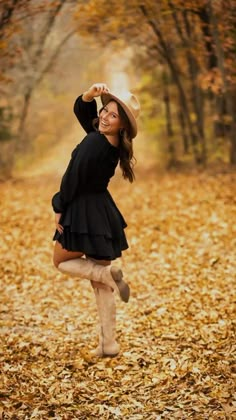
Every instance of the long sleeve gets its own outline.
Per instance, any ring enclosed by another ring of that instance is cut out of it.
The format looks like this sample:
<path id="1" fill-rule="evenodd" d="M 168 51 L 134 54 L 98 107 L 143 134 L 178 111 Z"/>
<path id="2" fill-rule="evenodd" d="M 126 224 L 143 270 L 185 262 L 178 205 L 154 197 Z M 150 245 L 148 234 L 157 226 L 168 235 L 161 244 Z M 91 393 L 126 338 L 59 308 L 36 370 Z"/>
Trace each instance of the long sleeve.
<path id="1" fill-rule="evenodd" d="M 64 175 L 61 182 L 60 191 L 55 194 L 52 199 L 52 204 L 53 208 L 56 213 L 62 213 L 65 209 L 67 205 L 73 198 L 78 188 L 79 179 L 78 180 L 79 166 L 78 168 L 79 161 L 82 168 L 81 157 L 77 156 L 79 145 L 72 153 L 71 159 Z M 88 133 L 95 131 L 93 125 L 93 121 L 97 116 L 97 104 L 95 100 L 90 102 L 86 102 L 82 100 L 82 94 L 76 100 L 74 104 L 74 112 L 77 118 L 84 130 Z M 85 163 L 83 162 L 83 168 Z M 82 179 L 80 179 L 81 184 Z"/>
<path id="2" fill-rule="evenodd" d="M 62 179 L 60 187 L 60 191 L 55 194 L 52 199 L 52 205 L 54 212 L 58 213 L 62 213 L 65 209 L 67 204 L 71 201 L 77 189 L 78 185 L 78 174 L 76 173 L 76 169 L 78 166 L 78 162 L 76 164 L 76 160 L 78 161 L 78 152 L 79 144 L 74 150 L 71 155 L 71 159 L 65 172 Z"/>
<path id="3" fill-rule="evenodd" d="M 74 106 L 74 112 L 77 118 L 81 125 L 87 133 L 89 133 L 93 131 L 95 131 L 95 129 L 93 126 L 93 120 L 97 118 L 97 104 L 95 100 L 94 98 L 94 100 L 90 102 L 86 102 L 82 100 L 82 95 L 80 95 L 76 100 Z"/>
<path id="4" fill-rule="evenodd" d="M 52 207 L 56 213 L 64 213 L 69 205 L 75 197 L 82 193 L 93 191 L 93 192 L 104 191 L 107 187 L 110 177 L 114 176 L 114 171 L 119 159 L 118 149 L 111 145 L 106 138 L 93 127 L 93 121 L 97 116 L 97 105 L 96 101 L 86 102 L 82 100 L 82 94 L 76 100 L 74 106 L 74 112 L 81 125 L 88 134 L 85 137 L 72 153 L 70 161 L 61 181 L 60 190 L 52 197 Z"/>
<path id="5" fill-rule="evenodd" d="M 53 208 L 56 213 L 61 213 L 65 211 L 68 205 L 78 194 L 86 192 L 96 192 L 103 191 L 107 188 L 110 178 L 114 175 L 114 171 L 119 159 L 118 149 L 111 145 L 105 137 L 98 132 L 90 132 L 73 151 L 71 159 L 64 175 L 62 179 L 59 192 L 55 194 L 52 200 L 52 204 Z"/>

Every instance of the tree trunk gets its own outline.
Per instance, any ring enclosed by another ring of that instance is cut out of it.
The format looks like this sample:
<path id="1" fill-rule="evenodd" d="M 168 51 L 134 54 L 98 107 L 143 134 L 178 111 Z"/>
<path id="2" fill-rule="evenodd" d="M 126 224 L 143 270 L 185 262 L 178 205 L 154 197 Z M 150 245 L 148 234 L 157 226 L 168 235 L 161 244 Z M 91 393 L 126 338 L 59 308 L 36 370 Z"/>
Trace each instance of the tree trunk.
<path id="1" fill-rule="evenodd" d="M 182 138 L 183 144 L 183 148 L 184 154 L 188 154 L 189 152 L 189 144 L 188 137 L 186 129 L 186 124 L 182 109 L 181 110 L 181 106 L 178 112 L 178 117 L 180 125 Z"/>
<path id="2" fill-rule="evenodd" d="M 236 132 L 236 122 L 235 120 L 231 127 L 231 134 L 230 141 L 231 139 L 230 156 L 230 162 L 232 165 L 236 165 Z"/>
<path id="3" fill-rule="evenodd" d="M 172 58 L 172 55 L 168 48 L 168 47 L 163 37 L 161 32 L 154 21 L 149 17 L 145 6 L 141 5 L 140 8 L 142 12 L 146 18 L 149 25 L 150 25 L 158 39 L 160 46 L 162 50 L 161 52 L 162 56 L 165 60 L 171 72 L 173 80 L 175 83 L 178 90 L 179 96 L 179 100 L 183 113 L 183 115 L 186 121 L 186 124 L 188 128 L 192 146 L 193 153 L 195 160 L 196 164 L 202 164 L 202 158 L 200 152 L 199 154 L 198 145 L 198 136 L 194 129 L 194 127 L 190 117 L 190 112 L 187 99 L 185 93 L 184 89 L 179 76 L 179 71 L 176 64 Z"/>
<path id="4" fill-rule="evenodd" d="M 169 168 L 175 166 L 177 161 L 176 157 L 176 153 L 175 144 L 173 139 L 174 133 L 172 121 L 170 102 L 170 98 L 168 80 L 168 79 L 164 70 L 162 77 L 163 81 L 163 92 L 164 90 L 163 98 L 165 106 L 166 123 L 166 127 L 168 142 L 168 166 Z"/>
<path id="5" fill-rule="evenodd" d="M 195 58 L 191 52 L 191 46 L 189 43 L 193 44 L 192 39 L 192 35 L 191 26 L 188 17 L 187 11 L 183 11 L 183 18 L 185 26 L 187 37 L 184 41 L 184 46 L 187 52 L 187 59 L 189 72 L 191 83 L 192 101 L 194 110 L 196 117 L 196 125 L 197 131 L 199 135 L 199 141 L 201 145 L 201 159 L 202 163 L 206 163 L 207 156 L 206 145 L 205 133 L 204 126 L 204 99 L 203 94 L 201 90 L 198 85 L 198 81 L 197 79 L 199 71 L 199 67 L 197 62 Z"/>
<path id="6" fill-rule="evenodd" d="M 217 67 L 218 63 L 217 57 L 215 52 L 215 48 L 212 41 L 212 35 L 210 27 L 210 17 L 208 8 L 207 4 L 199 8 L 197 13 L 201 21 L 201 30 L 203 34 L 203 38 L 207 54 L 208 64 L 208 68 L 209 70 L 213 69 Z"/>
<path id="7" fill-rule="evenodd" d="M 218 61 L 218 66 L 221 72 L 224 90 L 223 94 L 224 94 L 225 101 L 227 114 L 229 115 L 231 119 L 229 132 L 230 148 L 229 160 L 232 165 L 236 165 L 236 119 L 234 107 L 234 91 L 233 86 L 230 86 L 229 82 L 229 78 L 226 70 L 225 65 L 224 53 L 219 34 L 218 29 L 218 23 L 216 14 L 214 13 L 213 4 L 212 0 L 209 0 L 208 4 L 209 8 L 211 21 L 213 29 L 213 35 Z"/>
<path id="8" fill-rule="evenodd" d="M 4 36 L 4 28 L 8 25 L 11 20 L 12 16 L 18 5 L 19 2 L 20 4 L 19 0 L 13 0 L 12 3 L 8 4 L 7 1 L 5 5 L 3 4 L 1 5 L 2 11 L 1 9 L 0 24 L 0 38 L 3 38 Z"/>
<path id="9" fill-rule="evenodd" d="M 29 88 L 25 94 L 24 93 L 23 102 L 22 112 L 20 118 L 20 119 L 17 136 L 18 140 L 16 146 L 16 152 L 20 153 L 24 151 L 24 152 L 28 150 L 29 145 L 27 139 L 26 131 L 25 129 L 25 125 L 29 109 L 31 99 L 33 92 L 33 88 Z"/>
<path id="10" fill-rule="evenodd" d="M 62 48 L 66 43 L 76 32 L 76 27 L 64 37 L 58 45 L 52 55 L 49 59 L 48 62 L 42 70 L 38 77 L 34 82 L 30 88 L 25 92 L 23 99 L 23 106 L 18 129 L 18 142 L 16 150 L 20 152 L 24 150 L 24 151 L 28 149 L 29 145 L 26 136 L 25 125 L 28 113 L 30 106 L 31 99 L 35 89 L 42 81 L 44 77 L 50 70 L 58 57 L 60 53 Z"/>

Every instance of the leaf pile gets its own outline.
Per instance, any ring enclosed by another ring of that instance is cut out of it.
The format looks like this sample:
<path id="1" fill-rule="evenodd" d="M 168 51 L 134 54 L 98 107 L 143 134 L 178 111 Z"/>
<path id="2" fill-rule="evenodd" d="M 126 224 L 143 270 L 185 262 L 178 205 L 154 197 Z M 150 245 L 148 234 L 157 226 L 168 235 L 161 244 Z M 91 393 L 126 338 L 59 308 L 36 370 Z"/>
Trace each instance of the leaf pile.
<path id="1" fill-rule="evenodd" d="M 50 201 L 59 184 L 59 177 L 54 173 L 42 173 L 0 185 L 1 200 L 0 209 L 1 218 L 0 303 L 1 320 L 0 331 L 0 357 L 1 369 L 0 392 L 0 418 L 5 419 L 127 419 L 131 420 L 148 419 L 232 419 L 236 417 L 235 383 L 236 374 L 235 357 L 236 344 L 235 335 L 236 225 L 235 173 L 221 173 L 214 176 L 208 173 L 176 174 L 157 175 L 153 170 L 138 172 L 136 184 L 130 185 L 117 178 L 111 186 L 112 194 L 128 223 L 127 234 L 130 246 L 120 261 L 132 290 L 130 302 L 126 305 L 117 300 L 117 334 L 122 350 L 119 356 L 113 359 L 98 359 L 91 357 L 89 351 L 97 345 L 95 300 L 89 282 L 63 276 L 52 265 L 54 221 Z"/>

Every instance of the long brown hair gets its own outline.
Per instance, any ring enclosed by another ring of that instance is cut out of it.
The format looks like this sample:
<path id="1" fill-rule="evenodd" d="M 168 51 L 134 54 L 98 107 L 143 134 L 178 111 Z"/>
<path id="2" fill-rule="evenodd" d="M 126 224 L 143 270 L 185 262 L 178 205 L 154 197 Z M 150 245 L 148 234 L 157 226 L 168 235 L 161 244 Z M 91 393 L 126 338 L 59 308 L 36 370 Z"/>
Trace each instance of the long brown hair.
<path id="1" fill-rule="evenodd" d="M 118 112 L 121 119 L 124 124 L 124 129 L 121 130 L 119 134 L 120 140 L 119 144 L 120 158 L 120 165 L 124 179 L 128 179 L 131 183 L 134 181 L 135 177 L 134 173 L 133 168 L 135 164 L 136 160 L 133 153 L 133 141 L 130 134 L 131 133 L 131 129 L 128 117 L 120 104 L 116 101 L 118 108 Z"/>
<path id="2" fill-rule="evenodd" d="M 118 109 L 118 113 L 124 125 L 124 129 L 121 129 L 119 133 L 119 153 L 120 165 L 124 179 L 128 179 L 131 183 L 135 180 L 135 175 L 133 169 L 136 162 L 133 152 L 133 142 L 131 136 L 131 129 L 128 117 L 122 107 L 119 103 L 115 101 L 117 104 Z M 93 123 L 95 128 L 98 129 L 99 118 L 96 118 Z M 102 107 L 99 112 L 100 114 L 104 107 Z M 105 104 L 107 105 L 110 101 Z M 111 100 L 114 101 L 114 99 Z"/>

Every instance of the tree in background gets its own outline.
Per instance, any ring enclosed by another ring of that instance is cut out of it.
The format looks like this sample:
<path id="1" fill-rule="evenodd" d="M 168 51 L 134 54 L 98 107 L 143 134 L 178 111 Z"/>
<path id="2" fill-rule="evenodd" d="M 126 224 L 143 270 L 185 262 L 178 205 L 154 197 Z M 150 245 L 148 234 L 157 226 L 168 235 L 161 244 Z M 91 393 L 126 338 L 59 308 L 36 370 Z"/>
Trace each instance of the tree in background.
<path id="1" fill-rule="evenodd" d="M 63 90 L 68 84 L 63 79 L 65 70 L 71 71 L 71 64 L 76 68 L 72 69 L 77 76 L 77 83 L 84 67 L 84 59 L 88 55 L 81 43 L 78 36 L 78 29 L 73 19 L 74 5 L 77 1 L 60 0 L 56 1 L 36 0 L 9 0 L 0 4 L 1 18 L 1 30 L 2 47 L 0 51 L 2 60 L 0 87 L 2 93 L 0 119 L 1 144 L 0 165 L 2 170 L 6 175 L 11 172 L 16 157 L 32 152 L 35 144 L 35 138 L 38 138 L 37 130 L 34 129 L 35 114 L 40 114 L 43 100 L 40 91 L 48 98 L 48 106 L 52 105 L 52 91 L 60 102 L 59 94 L 65 98 L 66 94 Z M 55 120 L 59 130 L 63 118 L 55 118 L 51 122 L 48 138 L 54 128 Z M 50 120 L 51 108 L 43 117 Z M 57 60 L 61 60 L 62 68 L 58 67 L 55 71 Z M 57 85 L 52 76 L 56 73 Z M 53 104 L 56 112 L 59 106 Z M 32 100 L 37 97 L 37 104 Z M 65 56 L 71 62 L 66 62 Z M 43 85 L 45 78 L 48 82 Z M 79 51 L 83 50 L 83 57 Z M 42 127 L 38 128 L 42 131 Z"/>
<path id="2" fill-rule="evenodd" d="M 15 32 L 18 30 L 18 25 L 14 20 L 14 16 L 17 10 L 22 10 L 27 6 L 28 0 L 9 0 L 5 1 L 1 0 L 0 3 L 0 56 L 1 60 L 0 77 L 0 91 L 1 95 L 0 110 L 0 135 L 1 155 L 0 160 L 1 168 L 1 172 L 9 176 L 14 159 L 13 146 L 12 140 L 13 136 L 11 125 L 13 120 L 12 109 L 9 103 L 7 92 L 9 84 L 12 80 L 7 71 L 12 68 L 17 60 L 19 52 L 16 50 L 10 48 L 10 44 Z"/>
<path id="3" fill-rule="evenodd" d="M 233 1 L 216 1 L 200 0 L 196 3 L 192 0 L 145 1 L 133 0 L 128 3 L 121 0 L 118 4 L 112 0 L 108 3 L 102 0 L 97 8 L 97 1 L 91 0 L 83 4 L 79 5 L 76 17 L 80 25 L 80 32 L 85 36 L 95 35 L 98 42 L 105 47 L 112 42 L 115 48 L 122 47 L 127 43 L 135 48 L 135 61 L 137 59 L 140 77 L 146 72 L 151 71 L 154 77 L 147 87 L 151 95 L 157 91 L 156 86 L 163 86 L 163 93 L 166 109 L 167 127 L 172 126 L 171 137 L 178 128 L 178 138 L 182 134 L 184 152 L 191 150 L 196 163 L 205 164 L 209 156 L 213 132 L 209 130 L 209 122 L 213 128 L 216 118 L 220 119 L 218 102 L 224 104 L 224 113 L 230 129 L 224 132 L 225 141 L 230 140 L 231 144 L 229 160 L 232 164 L 236 164 L 235 150 L 236 144 L 234 124 L 235 113 L 233 109 L 232 92 L 235 92 L 235 66 L 233 65 L 235 57 L 235 13 Z M 169 120 L 176 116 L 174 123 Z M 169 140 L 169 146 L 173 143 L 173 139 Z M 158 67 L 161 71 L 154 71 Z M 159 74 L 159 81 L 155 78 Z"/>
<path id="4" fill-rule="evenodd" d="M 230 142 L 230 161 L 232 164 L 236 164 L 236 104 L 235 100 L 236 90 L 236 68 L 235 64 L 236 44 L 236 13 L 235 2 L 229 0 L 215 3 L 211 0 L 209 0 L 207 4 L 211 26 L 214 49 L 217 60 L 217 65 L 214 69 L 219 72 L 220 86 L 218 92 L 218 96 L 222 105 L 219 112 L 224 115 L 228 120 L 228 135 Z M 222 22 L 222 17 L 222 16 L 226 7 L 228 12 L 225 20 L 225 14 Z M 224 119 L 222 122 L 221 115 L 217 115 L 223 126 L 225 126 Z"/>
<path id="5" fill-rule="evenodd" d="M 178 161 L 194 159 L 195 163 L 204 165 L 216 155 L 219 145 L 223 146 L 223 150 L 229 149 L 229 162 L 236 165 L 236 113 L 234 100 L 236 88 L 235 66 L 236 42 L 235 24 L 236 14 L 233 0 L 200 0 L 196 2 L 192 0 L 133 0 L 120 2 L 100 0 L 59 0 L 55 1 L 37 0 L 0 0 L 0 52 L 1 56 L 0 85 L 2 96 L 0 107 L 0 130 L 1 148 L 7 147 L 0 159 L 5 155 L 7 164 L 12 167 L 15 154 L 25 152 L 33 143 L 33 132 L 27 134 L 26 125 L 28 114 L 32 115 L 32 98 L 37 96 L 45 87 L 43 80 L 55 87 L 54 76 L 57 58 L 68 57 L 66 68 L 60 69 L 57 86 L 66 92 L 67 79 L 78 81 L 78 73 L 103 74 L 98 64 L 109 60 L 112 54 L 119 56 L 120 51 L 128 51 L 131 59 L 127 58 L 129 74 L 138 81 L 136 90 L 141 98 L 143 127 L 154 137 L 162 139 L 157 141 L 165 151 L 169 165 L 176 165 Z M 101 56 L 95 67 L 89 67 L 89 60 L 91 48 L 95 51 L 96 60 Z M 64 73 L 70 67 L 70 77 Z M 73 57 L 73 48 L 77 51 Z"/>

